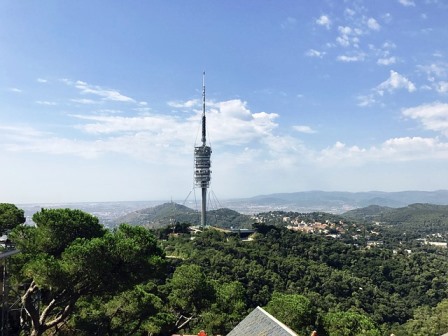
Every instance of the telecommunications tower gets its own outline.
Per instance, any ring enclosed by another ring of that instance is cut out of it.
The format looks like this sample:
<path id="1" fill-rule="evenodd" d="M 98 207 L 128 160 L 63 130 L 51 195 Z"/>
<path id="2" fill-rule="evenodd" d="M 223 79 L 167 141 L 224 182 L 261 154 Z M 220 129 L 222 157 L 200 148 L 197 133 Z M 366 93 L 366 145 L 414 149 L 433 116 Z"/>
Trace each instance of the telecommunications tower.
<path id="1" fill-rule="evenodd" d="M 201 140 L 202 144 L 199 146 L 195 146 L 194 151 L 194 163 L 195 167 L 194 174 L 194 180 L 195 186 L 201 188 L 202 193 L 201 214 L 201 226 L 204 227 L 206 226 L 206 215 L 207 193 L 207 188 L 209 187 L 211 178 L 211 147 L 206 145 L 206 127 L 205 104 L 205 71 L 203 74 L 203 84 L 202 97 L 203 101 L 202 108 L 202 135 Z"/>

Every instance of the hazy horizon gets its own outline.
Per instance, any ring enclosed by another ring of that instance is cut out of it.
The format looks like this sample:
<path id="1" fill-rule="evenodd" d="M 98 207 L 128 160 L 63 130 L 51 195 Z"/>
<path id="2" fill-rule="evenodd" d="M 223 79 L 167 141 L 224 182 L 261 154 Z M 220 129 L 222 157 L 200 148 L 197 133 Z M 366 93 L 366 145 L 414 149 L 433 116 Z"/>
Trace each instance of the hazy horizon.
<path id="1" fill-rule="evenodd" d="M 191 204 L 196 202 L 198 207 L 200 207 L 200 195 L 198 194 L 195 201 L 194 195 L 188 198 L 178 199 L 171 198 L 167 199 L 163 199 L 131 200 L 95 200 L 73 201 L 67 202 L 63 201 L 51 202 L 45 202 L 41 201 L 22 203 L 14 203 L 17 205 L 25 205 L 29 206 L 36 205 L 80 204 L 107 203 L 155 203 L 159 204 L 173 202 L 180 204 Z M 352 192 L 341 190 L 334 190 L 330 191 L 322 190 L 313 190 L 289 192 L 262 193 L 245 197 L 239 197 L 221 198 L 216 195 L 215 194 L 216 202 L 229 202 L 254 198 L 265 196 L 268 196 L 284 194 L 309 193 L 350 193 L 354 194 L 359 193 L 396 193 L 419 192 L 425 193 L 444 192 L 448 192 L 448 189 L 440 189 L 436 190 L 408 190 L 392 191 L 388 192 L 379 190 L 373 190 Z"/>

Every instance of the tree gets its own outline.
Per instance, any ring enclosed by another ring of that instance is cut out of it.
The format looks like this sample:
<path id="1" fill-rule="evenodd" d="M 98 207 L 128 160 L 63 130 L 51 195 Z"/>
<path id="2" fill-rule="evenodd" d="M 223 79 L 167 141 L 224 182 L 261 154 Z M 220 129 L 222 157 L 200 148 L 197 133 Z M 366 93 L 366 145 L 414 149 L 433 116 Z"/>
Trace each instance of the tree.
<path id="1" fill-rule="evenodd" d="M 81 299 L 104 295 L 114 295 L 131 289 L 136 285 L 151 278 L 160 277 L 159 270 L 163 263 L 163 253 L 152 234 L 144 228 L 124 225 L 113 231 L 106 231 L 98 222 L 96 218 L 79 210 L 58 209 L 54 210 L 43 210 L 32 217 L 37 227 L 17 227 L 10 236 L 22 252 L 15 260 L 14 270 L 17 280 L 28 285 L 20 299 L 30 320 L 30 336 L 39 336 L 50 329 L 58 329 L 67 321 Z M 40 297 L 40 305 L 35 304 Z"/>
<path id="2" fill-rule="evenodd" d="M 448 298 L 439 303 L 436 307 L 432 308 L 423 306 L 418 308 L 414 311 L 413 318 L 402 325 L 394 329 L 393 331 L 397 336 L 412 335 L 418 336 L 433 335 L 440 335 L 448 331 Z"/>
<path id="3" fill-rule="evenodd" d="M 38 248 L 43 252 L 57 257 L 77 238 L 83 238 L 88 239 L 101 236 L 105 233 L 105 229 L 99 222 L 98 218 L 91 215 L 80 210 L 64 209 L 42 209 L 41 211 L 34 214 L 33 219 L 37 228 L 36 233 L 38 241 Z"/>
<path id="4" fill-rule="evenodd" d="M 305 333 L 305 328 L 311 324 L 312 306 L 310 300 L 304 296 L 296 294 L 283 294 L 278 292 L 274 292 L 271 299 L 266 307 L 266 310 L 279 320 L 294 330 L 300 332 Z"/>
<path id="5" fill-rule="evenodd" d="M 156 295 L 157 287 L 152 281 L 145 284 L 139 284 L 130 289 L 113 296 L 96 296 L 93 298 L 81 299 L 77 305 L 77 312 L 73 317 L 72 330 L 66 334 L 74 334 L 78 336 L 99 335 L 127 335 L 131 336 L 138 335 L 147 335 L 147 333 L 160 333 L 171 321 L 167 321 L 166 316 L 163 311 L 163 301 Z"/>
<path id="6" fill-rule="evenodd" d="M 167 284 L 166 288 L 169 292 L 168 298 L 170 306 L 176 316 L 177 322 L 174 327 L 174 331 L 178 331 L 187 325 L 192 319 L 196 318 L 203 312 L 209 308 L 215 299 L 215 292 L 211 282 L 207 279 L 200 266 L 196 265 L 189 265 L 185 264 L 176 268 L 172 278 Z"/>
<path id="7" fill-rule="evenodd" d="M 246 310 L 245 297 L 246 292 L 244 286 L 239 282 L 235 281 L 222 284 L 215 282 L 213 284 L 215 288 L 216 295 L 216 299 L 211 308 L 201 315 L 201 328 L 205 329 L 213 334 L 226 334 L 238 324 L 247 314 Z"/>
<path id="8" fill-rule="evenodd" d="M 21 224 L 25 223 L 26 219 L 24 215 L 24 211 L 17 208 L 14 204 L 4 203 L 0 203 L 0 235 L 4 234 L 6 231 L 11 230 L 17 226 Z"/>
<path id="9" fill-rule="evenodd" d="M 344 312 L 338 311 L 327 313 L 324 318 L 324 327 L 327 332 L 329 336 L 380 336 L 381 334 L 379 330 L 368 316 L 362 314 L 355 311 L 346 311 Z"/>

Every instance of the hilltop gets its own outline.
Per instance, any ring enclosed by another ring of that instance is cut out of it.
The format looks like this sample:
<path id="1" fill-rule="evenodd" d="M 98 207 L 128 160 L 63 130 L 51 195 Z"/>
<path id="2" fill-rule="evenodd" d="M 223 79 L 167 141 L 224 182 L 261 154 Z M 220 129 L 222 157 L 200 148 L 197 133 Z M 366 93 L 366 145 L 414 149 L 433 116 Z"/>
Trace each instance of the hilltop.
<path id="1" fill-rule="evenodd" d="M 418 235 L 439 234 L 444 235 L 448 234 L 448 205 L 444 205 L 421 203 L 416 203 L 404 207 L 393 209 L 395 208 L 377 206 L 373 205 L 368 207 L 352 210 L 343 214 L 343 216 L 354 220 L 376 222 L 380 224 L 387 224 L 396 231 L 409 233 L 413 235 Z"/>
<path id="2" fill-rule="evenodd" d="M 200 220 L 200 214 L 198 211 L 177 203 L 171 202 L 135 211 L 115 219 L 113 224 L 117 225 L 121 223 L 128 223 L 132 225 L 139 225 L 151 228 L 157 228 L 172 224 L 175 222 L 186 223 L 198 223 Z M 241 228 L 250 227 L 252 223 L 251 217 L 247 215 L 241 214 L 233 210 L 225 208 L 207 211 L 207 221 L 209 225 L 226 228 L 234 227 L 235 228 Z"/>

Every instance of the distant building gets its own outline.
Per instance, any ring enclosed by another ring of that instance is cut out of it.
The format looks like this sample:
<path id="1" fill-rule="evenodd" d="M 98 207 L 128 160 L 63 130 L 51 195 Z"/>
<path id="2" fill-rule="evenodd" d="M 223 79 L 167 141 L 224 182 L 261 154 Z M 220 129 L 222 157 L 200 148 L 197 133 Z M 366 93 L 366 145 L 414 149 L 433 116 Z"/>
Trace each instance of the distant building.
<path id="1" fill-rule="evenodd" d="M 428 242 L 427 244 L 434 246 L 439 247 L 447 248 L 448 244 L 445 242 Z"/>

